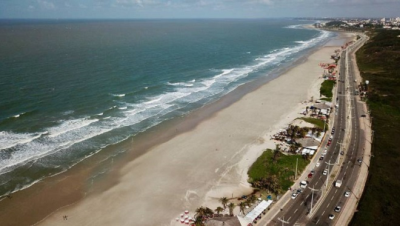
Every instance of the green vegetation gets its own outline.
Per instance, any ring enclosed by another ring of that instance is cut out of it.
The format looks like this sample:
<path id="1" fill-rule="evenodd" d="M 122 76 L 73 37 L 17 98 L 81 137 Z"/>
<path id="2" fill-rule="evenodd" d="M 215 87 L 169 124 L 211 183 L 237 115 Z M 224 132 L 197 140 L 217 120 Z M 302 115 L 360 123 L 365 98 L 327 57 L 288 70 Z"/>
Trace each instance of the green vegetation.
<path id="1" fill-rule="evenodd" d="M 367 102 L 373 118 L 372 125 L 374 132 L 371 163 L 369 169 L 369 176 L 363 196 L 361 198 L 358 209 L 350 225 L 396 225 L 400 220 L 400 182 L 398 173 L 400 170 L 400 146 L 398 143 L 400 131 L 400 69 L 399 65 L 400 59 L 400 37 L 399 39 L 400 31 L 389 31 L 383 30 L 377 32 L 366 45 L 357 52 L 357 61 L 364 81 L 369 79 L 368 96 Z"/>
<path id="2" fill-rule="evenodd" d="M 267 149 L 253 164 L 250 168 L 248 172 L 249 177 L 250 177 L 249 181 L 255 188 L 264 189 L 268 190 L 276 194 L 283 192 L 287 190 L 293 185 L 294 177 L 295 177 L 296 159 L 298 159 L 298 176 L 303 171 L 308 164 L 309 160 L 300 155 L 289 155 L 287 156 L 280 153 L 279 150 L 275 150 Z"/>
<path id="3" fill-rule="evenodd" d="M 321 129 L 321 132 L 323 130 L 324 126 L 324 121 L 321 119 L 314 118 L 310 118 L 300 117 L 302 118 L 298 118 L 300 119 L 312 124 L 313 124 L 319 128 Z M 325 124 L 325 131 L 328 130 L 328 124 Z"/>
<path id="4" fill-rule="evenodd" d="M 331 101 L 333 96 L 332 91 L 333 88 L 336 83 L 336 81 L 330 80 L 326 80 L 321 84 L 320 93 L 321 97 L 322 95 L 326 97 L 325 99 L 329 101 Z"/>
<path id="5" fill-rule="evenodd" d="M 338 27 L 342 25 L 344 26 L 348 26 L 348 24 L 344 22 L 340 21 L 330 21 L 332 22 L 327 22 L 326 25 L 328 27 Z"/>

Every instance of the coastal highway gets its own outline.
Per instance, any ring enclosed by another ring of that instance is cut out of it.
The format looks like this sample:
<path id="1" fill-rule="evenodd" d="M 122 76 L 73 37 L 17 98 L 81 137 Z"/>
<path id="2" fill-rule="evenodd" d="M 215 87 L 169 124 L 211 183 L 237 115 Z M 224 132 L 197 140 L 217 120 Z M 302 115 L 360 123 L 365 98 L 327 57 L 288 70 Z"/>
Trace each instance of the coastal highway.
<path id="1" fill-rule="evenodd" d="M 357 97 L 354 93 L 357 88 L 357 83 L 354 76 L 354 67 L 357 65 L 352 65 L 352 61 L 350 59 L 346 59 L 348 72 L 347 71 L 348 79 L 346 85 L 346 92 L 349 98 L 351 107 L 349 108 L 350 115 L 349 119 L 352 124 L 351 129 L 350 142 L 348 148 L 345 152 L 345 156 L 344 160 L 340 165 L 340 171 L 337 177 L 337 179 L 344 181 L 340 189 L 333 186 L 328 195 L 323 201 L 311 220 L 312 221 L 306 225 L 334 225 L 338 217 L 341 212 L 334 212 L 334 208 L 337 206 L 345 207 L 348 198 L 344 196 L 345 191 L 349 191 L 351 195 L 355 195 L 352 191 L 356 180 L 359 174 L 361 164 L 365 164 L 361 157 L 364 151 L 362 147 L 364 147 L 366 140 L 365 133 L 361 131 L 359 123 L 361 114 L 359 109 L 363 109 L 362 104 L 357 102 Z M 350 53 L 358 46 L 366 40 L 364 36 L 356 45 L 348 50 Z M 335 218 L 333 220 L 329 219 L 329 214 L 334 214 Z M 360 198 L 356 196 L 357 201 Z"/>
<path id="2" fill-rule="evenodd" d="M 331 225 L 336 221 L 328 218 L 329 214 L 334 213 L 334 209 L 336 205 L 344 206 L 345 202 L 344 192 L 349 190 L 351 191 L 355 178 L 358 174 L 357 163 L 357 156 L 361 155 L 359 148 L 359 142 L 365 139 L 360 136 L 358 121 L 359 116 L 357 110 L 355 96 L 353 96 L 356 84 L 353 77 L 352 67 L 348 65 L 347 53 L 343 50 L 340 63 L 341 63 L 339 80 L 337 84 L 337 96 L 336 103 L 339 107 L 333 111 L 331 117 L 335 117 L 334 127 L 335 131 L 331 145 L 323 161 L 319 161 L 321 165 L 314 168 L 315 173 L 311 179 L 308 179 L 309 182 L 308 187 L 295 199 L 288 202 L 268 225 Z M 338 189 L 332 185 L 337 175 L 337 179 L 343 180 L 343 185 Z M 312 198 L 310 187 L 319 190 L 314 192 L 314 197 Z M 322 175 L 325 169 L 329 169 L 330 173 L 326 176 Z M 327 138 L 322 142 L 321 147 L 326 147 Z M 313 209 L 311 213 L 311 200 L 313 199 Z M 339 154 L 342 150 L 346 153 L 342 156 Z M 294 189 L 300 186 L 294 185 Z M 332 169 L 335 172 L 331 173 Z M 333 165 L 338 164 L 338 166 Z"/>

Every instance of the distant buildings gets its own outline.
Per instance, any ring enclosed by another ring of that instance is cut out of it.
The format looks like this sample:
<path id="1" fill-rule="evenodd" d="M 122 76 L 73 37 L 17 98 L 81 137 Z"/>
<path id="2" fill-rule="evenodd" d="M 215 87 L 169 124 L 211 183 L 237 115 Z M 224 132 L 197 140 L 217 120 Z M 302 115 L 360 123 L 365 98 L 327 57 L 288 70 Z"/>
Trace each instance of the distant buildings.
<path id="1" fill-rule="evenodd" d="M 325 22 L 320 22 L 313 24 L 317 28 L 325 28 L 336 29 L 340 30 L 362 29 L 363 30 L 367 28 L 379 28 L 396 30 L 400 30 L 400 16 L 395 18 L 339 18 L 328 18 L 318 19 Z M 308 18 L 312 20 L 317 20 L 314 18 Z M 301 18 L 303 20 L 307 18 Z"/>

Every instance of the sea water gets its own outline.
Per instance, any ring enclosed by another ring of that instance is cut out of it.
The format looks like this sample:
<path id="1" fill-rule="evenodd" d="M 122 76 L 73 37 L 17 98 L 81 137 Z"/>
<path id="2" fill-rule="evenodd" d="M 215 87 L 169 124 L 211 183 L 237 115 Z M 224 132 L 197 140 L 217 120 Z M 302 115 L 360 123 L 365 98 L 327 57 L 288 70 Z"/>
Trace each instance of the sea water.
<path id="1" fill-rule="evenodd" d="M 100 151 L 109 145 L 121 142 L 147 130 L 163 122 L 186 114 L 220 98 L 241 85 L 259 78 L 271 76 L 273 70 L 289 66 L 307 52 L 323 44 L 332 34 L 325 31 L 303 28 L 304 22 L 292 20 L 233 20 L 117 20 L 113 21 L 23 20 L 4 20 L 0 22 L 0 196 L 19 190 L 46 177 L 65 171 L 78 162 Z"/>

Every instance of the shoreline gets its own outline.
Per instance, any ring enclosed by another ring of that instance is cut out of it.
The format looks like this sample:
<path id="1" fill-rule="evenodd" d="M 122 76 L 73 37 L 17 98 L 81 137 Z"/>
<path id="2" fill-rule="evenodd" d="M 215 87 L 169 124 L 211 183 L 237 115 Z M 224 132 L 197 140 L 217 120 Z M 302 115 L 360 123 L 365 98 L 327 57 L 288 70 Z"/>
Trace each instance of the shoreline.
<path id="1" fill-rule="evenodd" d="M 63 199 L 71 202 L 59 210 L 50 215 L 49 217 L 45 218 L 43 224 L 48 224 L 52 225 L 63 222 L 58 220 L 64 212 L 67 212 L 70 217 L 69 221 L 75 219 L 75 213 L 74 209 L 81 213 L 78 218 L 80 223 L 85 224 L 90 224 L 96 221 L 92 219 L 88 219 L 87 220 L 88 216 L 84 217 L 86 211 L 79 211 L 83 209 L 80 207 L 87 205 L 96 207 L 100 203 L 96 203 L 96 201 L 92 198 L 98 196 L 106 198 L 110 204 L 115 205 L 114 201 L 120 198 L 124 201 L 125 196 L 131 196 L 125 193 L 130 193 L 123 188 L 126 186 L 131 188 L 138 189 L 137 192 L 139 193 L 143 190 L 143 186 L 138 185 L 126 182 L 130 180 L 126 178 L 140 178 L 141 176 L 139 172 L 133 175 L 129 175 L 130 171 L 138 170 L 136 168 L 146 169 L 142 172 L 146 172 L 146 170 L 152 170 L 147 167 L 142 165 L 149 163 L 155 163 L 148 159 L 154 158 L 160 155 L 168 159 L 169 156 L 163 153 L 164 147 L 170 147 L 166 150 L 173 150 L 182 143 L 190 141 L 186 145 L 181 145 L 181 150 L 175 150 L 174 154 L 180 154 L 187 155 L 188 153 L 184 151 L 186 148 L 191 147 L 195 149 L 192 144 L 197 142 L 188 134 L 201 134 L 203 137 L 207 135 L 207 133 L 199 133 L 199 129 L 205 124 L 209 124 L 214 120 L 220 118 L 222 113 L 232 108 L 232 106 L 237 105 L 237 102 L 241 102 L 250 94 L 258 91 L 267 85 L 285 75 L 280 75 L 276 78 L 273 78 L 273 80 L 261 85 L 253 90 L 250 89 L 250 93 L 245 94 L 242 96 L 238 95 L 234 101 L 230 103 L 223 98 L 215 103 L 209 104 L 214 106 L 215 109 L 208 109 L 209 111 L 207 115 L 207 109 L 202 108 L 198 112 L 197 110 L 190 113 L 190 116 L 186 116 L 179 120 L 182 122 L 176 126 L 179 128 L 176 132 L 174 127 L 173 129 L 170 125 L 168 129 L 162 129 L 158 131 L 156 129 L 151 131 L 146 135 L 140 135 L 133 140 L 145 140 L 156 135 L 162 135 L 155 141 L 153 140 L 142 143 L 141 147 L 134 146 L 135 151 L 125 152 L 118 156 L 116 156 L 116 166 L 110 167 L 111 171 L 106 174 L 105 179 L 99 179 L 99 181 L 106 180 L 108 181 L 104 182 L 100 182 L 101 185 L 99 187 L 93 186 L 97 189 L 95 191 L 91 191 L 91 193 L 85 199 L 85 192 L 88 188 L 86 182 L 88 182 L 89 175 L 92 175 L 95 167 L 87 167 L 86 165 L 94 162 L 102 160 L 102 156 L 103 157 L 112 150 L 106 150 L 102 153 L 92 159 L 86 161 L 78 166 L 71 169 L 70 172 L 64 173 L 60 180 L 70 181 L 68 182 L 75 181 L 76 184 L 72 185 L 64 183 L 65 187 L 74 187 L 75 189 L 70 191 L 71 196 L 65 197 Z M 230 159 L 231 163 L 237 162 L 234 165 L 238 163 L 242 167 L 249 163 L 247 162 L 251 162 L 248 158 L 245 162 L 243 159 L 239 162 L 240 157 L 245 155 L 244 153 L 249 144 L 253 144 L 257 142 L 260 134 L 250 136 L 243 138 L 243 132 L 244 131 L 240 130 L 228 138 L 224 136 L 223 139 L 227 139 L 228 141 L 236 137 L 239 139 L 241 144 L 246 144 L 238 151 L 234 152 L 234 157 Z M 196 189 L 187 189 L 182 192 L 186 195 L 180 194 L 174 197 L 185 203 L 190 203 L 184 207 L 179 205 L 178 203 L 173 203 L 173 205 L 163 205 L 167 208 L 175 207 L 176 209 L 181 208 L 182 211 L 185 207 L 189 208 L 202 202 L 201 198 L 195 198 L 197 197 L 201 197 L 200 193 L 204 194 L 207 192 L 201 191 L 202 192 L 193 191 Z M 170 159 L 166 162 L 171 162 L 177 165 L 176 169 L 169 169 L 174 173 L 178 175 L 182 174 L 182 171 L 192 166 L 191 164 L 187 164 L 192 160 L 188 157 L 195 157 L 193 156 L 178 156 L 181 158 L 179 162 L 177 159 Z M 107 221 L 108 218 L 114 219 L 108 215 L 113 212 L 109 210 L 105 207 L 98 211 L 100 212 L 104 211 L 104 213 L 96 216 L 102 218 L 103 214 L 106 219 L 101 222 L 96 222 L 96 224 L 106 224 L 111 222 L 115 223 L 113 220 Z M 224 171 L 223 169 L 218 169 L 225 167 L 225 172 L 228 172 L 223 176 L 219 175 L 220 178 L 224 177 L 229 174 L 229 166 L 222 164 L 223 166 L 213 170 L 211 169 L 207 172 L 216 174 L 220 171 Z M 209 155 L 213 157 L 213 152 L 220 152 L 230 156 L 233 152 L 225 150 L 223 151 L 217 147 L 216 150 L 210 148 L 210 150 L 203 154 Z M 60 179 L 58 177 L 43 181 L 38 184 L 50 183 L 54 182 L 54 183 L 58 184 L 59 188 L 63 188 L 62 183 L 56 180 Z M 31 198 L 33 194 L 28 194 L 30 192 L 34 193 L 39 191 L 44 192 L 37 188 L 40 186 L 41 185 L 34 185 L 36 189 L 27 188 L 31 191 L 23 191 L 20 193 L 28 193 L 24 195 Z M 129 209 L 134 209 L 136 210 L 142 207 L 135 205 L 130 206 L 130 205 L 125 203 L 124 205 L 119 205 L 113 207 L 124 209 L 123 210 L 127 209 L 122 206 L 128 207 L 132 207 Z M 124 144 L 114 145 L 108 149 L 122 148 L 120 149 L 126 148 L 129 142 L 124 142 Z M 265 126 L 256 126 L 261 132 L 262 130 L 261 134 L 265 134 L 272 127 L 270 126 L 267 130 Z M 174 219 L 179 212 L 173 211 L 169 212 L 174 214 L 170 216 L 170 219 Z M 301 62 L 300 64 L 288 69 L 289 72 L 305 62 Z M 160 159 L 155 159 L 161 164 L 166 164 L 161 157 L 162 162 Z M 143 224 L 138 217 L 139 221 L 136 220 L 132 222 L 141 222 L 141 225 L 147 225 L 145 221 Z M 20 195 L 16 194 L 15 193 L 15 197 L 9 201 L 14 201 Z M 221 118 L 229 119 L 230 114 L 225 115 Z M 206 132 L 210 133 L 211 132 L 209 128 L 213 128 L 208 125 Z M 111 193 L 118 198 L 109 198 L 110 193 Z M 41 198 L 51 199 L 51 196 L 46 195 Z M 251 108 L 254 103 L 250 103 L 246 108 Z M 240 173 L 247 175 L 247 170 L 243 171 Z M 207 188 L 213 187 L 211 183 L 206 186 Z M 191 171 L 194 175 L 198 175 L 198 172 Z M 242 87 L 244 93 L 246 89 L 250 87 Z M 167 195 L 173 196 L 177 194 L 168 193 Z M 144 202 L 146 200 L 140 200 L 143 204 L 147 206 Z M 156 214 L 152 211 L 148 209 L 151 213 L 151 215 Z M 108 168 L 103 165 L 98 168 Z M 141 178 L 145 183 L 147 178 Z M 7 214 L 3 212 L 2 219 Z M 7 218 L 12 218 L 13 215 L 8 215 Z M 324 58 L 324 60 L 328 60 L 330 55 L 327 55 L 327 59 Z M 276 119 L 269 119 L 276 123 Z M 0 206 L 1 206 L 4 206 L 4 202 L 1 202 Z M 213 165 L 220 165 L 221 162 L 219 162 Z M 37 198 L 36 202 L 40 202 L 41 200 Z M 175 123 L 175 121 L 169 123 L 171 125 Z M 170 165 L 166 165 L 166 169 L 170 167 Z M 157 176 L 159 172 L 157 172 L 153 175 Z M 152 181 L 147 181 L 149 183 L 155 183 Z M 77 204 L 70 204 L 79 201 Z M 314 65 L 314 67 L 318 68 L 318 65 Z M 233 93 L 230 98 L 234 98 Z M 240 121 L 240 117 L 235 119 Z M 134 190 L 129 192 L 134 194 Z M 67 178 L 71 176 L 76 178 Z M 200 146 L 205 144 L 199 143 Z M 173 175 L 171 178 L 176 179 Z M 229 146 L 228 142 L 225 146 Z M 79 172 L 84 168 L 83 172 Z M 101 171 L 100 169 L 96 169 L 97 171 Z M 168 183 L 168 181 L 164 181 L 164 183 Z M 137 202 L 137 200 L 133 200 L 133 202 Z M 251 133 L 248 130 L 247 134 Z M 216 135 L 221 137 L 221 134 Z M 31 205 L 35 205 L 29 202 L 28 202 Z M 53 211 L 48 211 L 49 214 Z M 300 58 L 299 62 L 303 60 Z M 215 139 L 214 136 L 210 138 Z M 147 150 L 149 147 L 151 151 Z M 207 184 L 209 182 L 203 181 Z M 320 50 L 316 50 L 317 53 Z M 282 117 L 281 120 L 285 120 Z M 141 150 L 138 152 L 135 150 Z M 219 184 L 224 181 L 220 181 Z M 25 197 L 22 195 L 22 199 Z M 151 200 L 156 202 L 157 204 L 156 200 Z M 143 215 L 147 215 L 144 212 Z M 166 223 L 164 220 L 162 223 Z M 119 216 L 120 217 L 124 218 L 123 216 Z M 217 156 L 221 155 L 219 153 Z M 95 215 L 91 214 L 87 213 L 90 215 Z M 201 177 L 201 173 L 199 176 Z M 242 180 L 240 184 L 243 182 Z M 182 198 L 181 196 L 185 196 Z M 0 207 L 0 211 L 2 208 Z M 113 186 L 111 185 L 116 184 Z M 68 213 L 71 212 L 72 214 Z"/>

